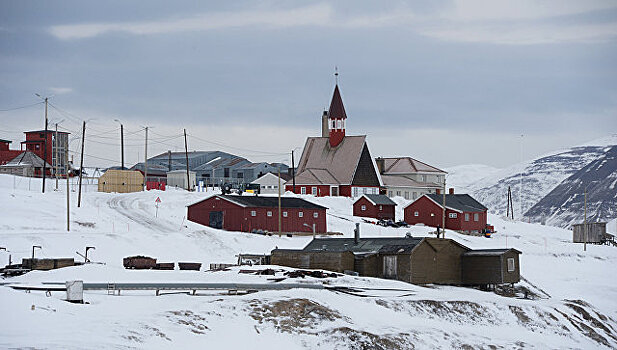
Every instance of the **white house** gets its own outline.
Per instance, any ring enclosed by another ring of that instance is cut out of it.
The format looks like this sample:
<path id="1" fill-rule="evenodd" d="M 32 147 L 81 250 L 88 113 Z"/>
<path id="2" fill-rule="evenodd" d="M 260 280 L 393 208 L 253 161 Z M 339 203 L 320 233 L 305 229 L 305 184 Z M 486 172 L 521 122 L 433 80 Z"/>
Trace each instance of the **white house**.
<path id="1" fill-rule="evenodd" d="M 425 194 L 434 194 L 439 190 L 443 189 L 446 172 L 433 166 L 427 164 L 410 157 L 401 157 L 381 158 L 375 160 L 381 176 L 388 197 L 400 196 L 410 200 L 415 200 Z"/>
<path id="2" fill-rule="evenodd" d="M 274 173 L 269 172 L 250 183 L 255 184 L 260 184 L 260 194 L 278 194 L 279 184 L 279 177 Z M 292 178 L 287 174 L 281 172 L 280 184 L 283 189 L 285 182 Z M 285 191 L 283 190 L 281 194 Z"/>

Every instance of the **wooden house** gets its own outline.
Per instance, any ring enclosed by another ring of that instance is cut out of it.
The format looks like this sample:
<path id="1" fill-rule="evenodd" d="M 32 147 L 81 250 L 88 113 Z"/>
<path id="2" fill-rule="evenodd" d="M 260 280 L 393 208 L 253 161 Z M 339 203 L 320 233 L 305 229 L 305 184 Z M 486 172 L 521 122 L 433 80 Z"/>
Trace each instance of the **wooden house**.
<path id="1" fill-rule="evenodd" d="M 396 203 L 385 195 L 373 194 L 365 194 L 353 203 L 353 215 L 356 216 L 388 220 L 395 220 L 395 211 Z"/>
<path id="2" fill-rule="evenodd" d="M 572 225 L 573 233 L 573 242 L 576 243 L 584 243 L 584 242 L 597 244 L 602 243 L 607 239 L 606 222 L 590 222 L 586 224 L 587 228 L 585 232 L 585 224 L 576 224 Z M 585 234 L 587 236 L 585 239 Z"/>
<path id="3" fill-rule="evenodd" d="M 453 240 L 424 237 L 389 237 L 357 238 L 315 238 L 303 249 L 276 249 L 271 252 L 271 264 L 298 268 L 321 269 L 340 272 L 352 270 L 363 276 L 394 279 L 416 284 L 481 285 L 512 283 L 520 281 L 520 272 L 518 256 L 520 252 L 514 249 L 494 250 L 473 250 Z M 515 271 L 510 271 L 513 265 Z"/>
<path id="4" fill-rule="evenodd" d="M 520 250 L 512 249 L 493 249 L 473 250 L 465 252 L 462 256 L 463 278 L 464 284 L 473 285 L 490 285 L 510 283 L 515 283 L 520 281 L 520 269 L 519 260 Z"/>
<path id="5" fill-rule="evenodd" d="M 380 157 L 375 160 L 383 182 L 385 191 L 388 197 L 393 197 L 397 196 L 402 197 L 407 200 L 415 200 L 424 194 L 436 193 L 443 188 L 444 179 L 447 172 L 425 163 L 410 157 L 390 157 L 384 158 Z"/>
<path id="6" fill-rule="evenodd" d="M 278 197 L 256 196 L 222 195 L 216 195 L 188 206 L 187 220 L 211 227 L 231 231 L 253 232 L 259 230 L 273 232 L 279 232 L 278 219 Z M 300 198 L 281 197 L 281 216 L 282 232 L 291 233 L 305 232 L 312 233 L 314 228 L 316 233 L 327 233 L 326 214 L 327 208 L 310 202 Z"/>
<path id="7" fill-rule="evenodd" d="M 467 194 L 446 194 L 446 211 L 445 226 L 448 229 L 469 233 L 474 232 L 481 233 L 486 228 L 487 222 L 487 208 Z M 404 208 L 404 220 L 409 224 L 423 224 L 427 226 L 438 227 L 442 227 L 443 213 L 443 194 L 425 194 Z"/>

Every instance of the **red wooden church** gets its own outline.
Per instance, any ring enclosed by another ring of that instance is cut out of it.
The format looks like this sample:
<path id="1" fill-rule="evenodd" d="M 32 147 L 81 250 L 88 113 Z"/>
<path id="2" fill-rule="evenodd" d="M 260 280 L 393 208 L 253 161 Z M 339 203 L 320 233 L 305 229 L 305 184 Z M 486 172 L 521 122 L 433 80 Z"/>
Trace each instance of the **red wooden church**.
<path id="1" fill-rule="evenodd" d="M 329 110 L 322 115 L 322 137 L 308 137 L 296 171 L 294 188 L 294 179 L 285 183 L 285 190 L 301 194 L 311 194 L 315 196 L 341 196 L 356 197 L 366 194 L 379 194 L 379 189 L 383 184 L 378 170 L 367 144 L 365 135 L 359 136 L 347 136 L 345 132 L 347 117 L 338 85 L 336 84 Z"/>

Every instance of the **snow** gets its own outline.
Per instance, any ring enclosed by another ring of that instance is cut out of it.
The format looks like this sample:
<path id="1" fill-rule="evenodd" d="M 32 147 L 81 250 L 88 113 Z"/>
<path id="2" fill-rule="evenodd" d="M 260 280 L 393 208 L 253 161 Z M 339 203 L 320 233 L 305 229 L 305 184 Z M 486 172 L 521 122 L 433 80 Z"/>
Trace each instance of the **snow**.
<path id="1" fill-rule="evenodd" d="M 446 168 L 447 174 L 446 182 L 448 187 L 454 187 L 456 192 L 465 193 L 469 191 L 468 188 L 473 184 L 480 181 L 484 178 L 492 175 L 498 172 L 500 169 L 491 166 L 480 164 L 470 164 L 468 165 L 462 165 Z"/>
<path id="2" fill-rule="evenodd" d="M 446 236 L 472 248 L 494 248 L 513 247 L 521 251 L 521 285 L 551 295 L 533 300 L 507 297 L 470 288 L 447 286 L 417 286 L 398 281 L 348 276 L 325 279 L 327 284 L 371 289 L 362 297 L 321 290 L 298 289 L 237 295 L 215 292 L 201 292 L 194 296 L 179 293 L 155 296 L 153 291 L 123 291 L 121 296 L 108 295 L 106 291 L 86 291 L 84 297 L 89 304 L 77 305 L 63 301 L 64 293 L 55 291 L 49 298 L 42 292 L 27 293 L 0 286 L 0 307 L 5 315 L 0 322 L 0 348 L 22 347 L 80 349 L 89 348 L 193 348 L 206 344 L 211 348 L 285 348 L 289 349 L 375 347 L 408 349 L 413 344 L 419 348 L 487 347 L 578 348 L 616 348 L 617 287 L 611 277 L 617 259 L 617 247 L 589 245 L 584 252 L 582 245 L 570 243 L 572 232 L 558 228 L 507 220 L 495 215 L 488 216 L 497 231 L 492 238 L 474 237 L 447 231 Z M 238 253 L 266 253 L 275 248 L 302 248 L 312 237 L 266 236 L 212 229 L 185 220 L 187 205 L 219 192 L 192 193 L 175 189 L 125 194 L 97 193 L 93 186 L 82 194 L 82 208 L 77 208 L 76 192 L 71 192 L 71 231 L 66 231 L 66 203 L 65 182 L 60 181 L 59 191 L 54 191 L 55 181 L 48 181 L 46 194 L 40 193 L 40 180 L 0 175 L 0 246 L 8 248 L 8 252 L 0 251 L 0 263 L 7 263 L 10 253 L 14 261 L 30 256 L 32 244 L 43 246 L 35 252 L 37 257 L 77 257 L 76 251 L 83 252 L 85 246 L 96 246 L 88 253 L 92 260 L 99 263 L 47 271 L 37 271 L 5 280 L 9 283 L 36 284 L 80 279 L 86 282 L 234 282 L 271 283 L 266 276 L 239 274 L 237 268 L 219 272 L 205 272 L 210 263 L 234 263 Z M 352 214 L 352 199 L 340 197 L 318 198 L 287 193 L 328 207 L 328 229 L 352 238 L 355 222 L 361 223 L 361 236 L 431 236 L 430 227 L 388 228 L 366 223 Z M 124 270 L 121 258 L 136 254 L 152 256 L 163 262 L 193 261 L 202 263 L 202 271 L 150 271 Z M 596 319 L 606 316 L 607 332 L 586 319 L 575 307 L 582 308 Z M 398 219 L 407 201 L 396 197 Z M 322 279 L 308 279 L 286 282 L 323 283 Z M 600 337 L 588 336 L 583 325 L 592 328 Z M 158 197 L 162 200 L 155 218 L 155 201 Z"/>

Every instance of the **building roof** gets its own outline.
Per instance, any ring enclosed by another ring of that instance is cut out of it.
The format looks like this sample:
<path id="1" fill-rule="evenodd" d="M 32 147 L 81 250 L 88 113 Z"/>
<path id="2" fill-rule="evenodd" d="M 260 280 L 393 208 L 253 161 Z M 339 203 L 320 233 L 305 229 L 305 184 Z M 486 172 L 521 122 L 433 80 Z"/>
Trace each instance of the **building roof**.
<path id="1" fill-rule="evenodd" d="M 446 207 L 453 210 L 465 212 L 465 211 L 469 212 L 484 211 L 488 209 L 486 207 L 467 194 L 446 194 Z M 443 194 L 427 194 L 423 195 L 426 196 L 442 208 L 443 200 Z"/>
<path id="2" fill-rule="evenodd" d="M 422 182 L 411 179 L 403 175 L 398 175 L 382 174 L 381 176 L 384 186 L 397 187 L 429 188 L 439 188 L 443 187 L 439 184 L 430 182 Z"/>
<path id="3" fill-rule="evenodd" d="M 247 207 L 278 208 L 278 197 L 259 196 L 247 195 L 249 196 L 231 195 L 216 195 L 215 197 L 226 200 L 243 207 Z M 281 197 L 281 208 L 322 209 L 327 209 L 327 208 L 308 201 L 301 198 L 291 197 Z M 189 205 L 190 206 L 202 202 L 203 200 Z M 209 198 L 204 200 L 211 199 Z"/>
<path id="4" fill-rule="evenodd" d="M 3 139 L 0 139 L 0 143 L 12 143 L 12 141 Z"/>
<path id="5" fill-rule="evenodd" d="M 354 238 L 315 238 L 302 250 L 307 251 L 318 251 L 341 252 L 345 251 L 360 252 L 377 252 L 391 248 L 384 248 L 394 246 L 398 247 L 397 250 L 404 246 L 410 251 L 425 238 L 419 237 L 376 237 L 374 238 L 360 238 L 358 245 L 354 244 Z"/>
<path id="6" fill-rule="evenodd" d="M 34 153 L 29 151 L 25 151 L 14 158 L 7 163 L 2 166 L 7 167 L 18 167 L 31 166 L 37 168 L 42 168 L 45 163 L 47 168 L 51 168 L 50 164 L 45 162 L 44 160 Z"/>
<path id="7" fill-rule="evenodd" d="M 400 174 L 406 174 L 422 172 L 435 173 L 441 173 L 446 174 L 447 172 L 410 157 L 390 157 L 388 158 L 379 158 L 384 160 L 383 174 L 389 175 Z"/>
<path id="8" fill-rule="evenodd" d="M 338 85 L 336 85 L 331 102 L 328 113 L 328 117 L 332 119 L 345 119 L 347 118 L 345 110 L 340 93 Z"/>
<path id="9" fill-rule="evenodd" d="M 396 203 L 390 199 L 390 198 L 385 195 L 377 194 L 365 194 L 360 198 L 365 197 L 369 200 L 369 201 L 375 205 L 392 205 L 396 206 Z"/>
<path id="10" fill-rule="evenodd" d="M 34 133 L 44 133 L 47 131 L 43 130 L 36 130 L 32 131 L 28 131 L 24 132 L 25 134 Z M 48 128 L 47 133 L 56 133 L 56 131 L 54 130 L 49 129 Z M 70 134 L 69 132 L 57 131 L 58 134 Z"/>
<path id="11" fill-rule="evenodd" d="M 252 183 L 256 183 L 268 176 L 272 176 L 275 178 L 279 177 L 278 176 L 278 173 L 273 172 L 269 172 L 252 181 Z M 292 178 L 291 175 L 290 175 L 286 173 L 281 173 L 280 176 L 281 181 L 284 183 L 284 182 L 289 180 Z"/>
<path id="12" fill-rule="evenodd" d="M 500 256 L 508 252 L 513 251 L 519 254 L 522 254 L 522 252 L 513 248 L 508 248 L 510 249 L 485 249 L 471 250 L 462 254 L 465 256 Z"/>
<path id="13" fill-rule="evenodd" d="M 169 171 L 166 172 L 166 174 L 181 174 L 186 175 L 186 167 L 185 169 L 181 169 Z M 189 170 L 189 173 L 193 175 L 197 174 L 194 172 L 196 171 Z"/>
<path id="14" fill-rule="evenodd" d="M 365 143 L 366 136 L 345 136 L 339 145 L 331 148 L 328 137 L 308 137 L 296 173 L 296 184 L 351 184 L 363 150 Z"/>

